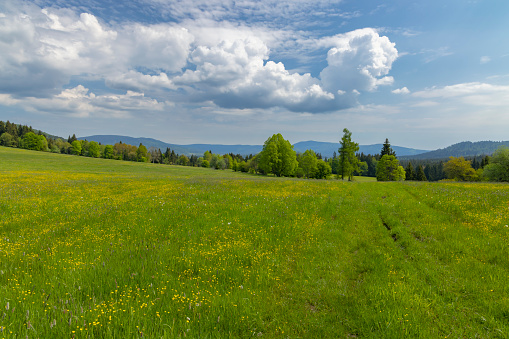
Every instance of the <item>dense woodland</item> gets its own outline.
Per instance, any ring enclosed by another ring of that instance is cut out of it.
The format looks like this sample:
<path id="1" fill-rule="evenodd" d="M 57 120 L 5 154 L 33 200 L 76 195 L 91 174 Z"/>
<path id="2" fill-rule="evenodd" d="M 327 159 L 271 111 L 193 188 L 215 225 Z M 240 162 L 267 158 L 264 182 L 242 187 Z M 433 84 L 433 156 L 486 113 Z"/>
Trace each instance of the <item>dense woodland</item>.
<path id="1" fill-rule="evenodd" d="M 66 140 L 34 129 L 30 126 L 0 121 L 0 146 L 17 147 L 33 150 L 89 157 L 184 166 L 203 167 L 221 170 L 230 169 L 235 171 L 313 179 L 326 179 L 332 174 L 338 178 L 352 180 L 354 176 L 376 177 L 380 181 L 406 180 L 423 181 L 455 180 L 470 181 L 490 180 L 495 181 L 509 181 L 509 149 L 503 145 L 492 155 L 497 160 L 490 166 L 490 157 L 486 155 L 471 157 L 454 157 L 438 159 L 406 159 L 399 161 L 387 138 L 379 154 L 370 154 L 358 153 L 359 145 L 351 140 L 351 132 L 345 129 L 337 150 L 331 158 L 325 158 L 311 150 L 300 153 L 295 152 L 292 145 L 279 134 L 275 134 L 266 141 L 261 152 L 255 155 L 227 154 L 214 154 L 210 151 L 206 151 L 203 156 L 179 154 L 169 148 L 163 151 L 159 148 L 131 145 L 120 142 L 113 145 L 103 145 L 94 141 L 78 140 L 74 134 Z M 488 171 L 483 173 L 488 165 Z"/>

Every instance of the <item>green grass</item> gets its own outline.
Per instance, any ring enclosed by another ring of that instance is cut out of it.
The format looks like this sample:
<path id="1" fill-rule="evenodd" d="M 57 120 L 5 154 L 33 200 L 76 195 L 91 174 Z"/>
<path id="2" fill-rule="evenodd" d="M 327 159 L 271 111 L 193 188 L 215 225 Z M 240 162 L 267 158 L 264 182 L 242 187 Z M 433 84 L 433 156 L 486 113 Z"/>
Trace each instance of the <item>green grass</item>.
<path id="1" fill-rule="evenodd" d="M 0 147 L 0 337 L 57 338 L 169 338 L 180 337 L 203 338 L 245 337 L 292 338 L 507 338 L 509 334 L 509 186 L 501 184 L 421 183 L 391 183 L 282 179 L 207 169 L 157 165 L 59 155 Z"/>

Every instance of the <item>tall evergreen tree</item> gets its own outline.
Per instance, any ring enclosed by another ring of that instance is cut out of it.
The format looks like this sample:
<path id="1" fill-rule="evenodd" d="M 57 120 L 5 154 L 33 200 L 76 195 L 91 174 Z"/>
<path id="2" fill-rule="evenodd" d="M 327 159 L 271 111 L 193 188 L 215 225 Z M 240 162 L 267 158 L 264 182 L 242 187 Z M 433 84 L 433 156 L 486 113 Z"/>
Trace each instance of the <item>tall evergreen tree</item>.
<path id="1" fill-rule="evenodd" d="M 6 123 L 5 132 L 10 134 L 13 137 L 17 139 L 18 135 L 18 132 L 15 124 L 9 122 L 9 119 Z"/>
<path id="2" fill-rule="evenodd" d="M 359 161 L 355 154 L 359 149 L 359 144 L 352 141 L 351 138 L 352 133 L 346 128 L 343 131 L 343 136 L 340 142 L 340 148 L 338 149 L 339 155 L 339 160 L 338 177 L 340 174 L 343 181 L 346 175 L 351 182 L 353 176 L 353 172 L 359 170 Z"/>
<path id="3" fill-rule="evenodd" d="M 68 143 L 71 144 L 72 144 L 72 142 L 77 140 L 77 137 L 75 135 L 74 133 L 72 137 L 70 135 L 68 138 Z"/>
<path id="4" fill-rule="evenodd" d="M 480 165 L 475 156 L 472 161 L 472 168 L 474 168 L 476 170 L 480 168 Z"/>
<path id="5" fill-rule="evenodd" d="M 416 176 L 413 165 L 412 166 L 411 162 L 408 162 L 408 164 L 406 168 L 405 169 L 405 173 L 406 175 L 405 180 L 416 180 Z"/>
<path id="6" fill-rule="evenodd" d="M 481 168 L 483 168 L 487 165 L 489 164 L 489 156 L 486 155 L 486 156 L 482 158 L 481 164 Z"/>
<path id="7" fill-rule="evenodd" d="M 391 155 L 396 156 L 396 154 L 391 147 L 391 146 L 387 137 L 383 145 L 380 156 L 382 157 L 385 155 Z"/>
<path id="8" fill-rule="evenodd" d="M 417 170 L 415 177 L 416 180 L 421 181 L 427 181 L 426 174 L 425 176 L 424 170 L 421 164 L 419 164 Z"/>

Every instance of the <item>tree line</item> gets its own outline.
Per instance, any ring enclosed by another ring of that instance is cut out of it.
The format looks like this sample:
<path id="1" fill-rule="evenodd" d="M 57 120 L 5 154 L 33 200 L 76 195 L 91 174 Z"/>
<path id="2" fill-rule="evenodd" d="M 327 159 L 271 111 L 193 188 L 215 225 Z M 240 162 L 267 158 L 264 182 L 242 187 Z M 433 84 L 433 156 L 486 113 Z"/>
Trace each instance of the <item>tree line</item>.
<path id="1" fill-rule="evenodd" d="M 219 170 L 230 169 L 234 171 L 247 172 L 256 174 L 313 179 L 327 179 L 332 175 L 339 179 L 353 180 L 354 176 L 364 176 L 375 177 L 379 181 L 398 181 L 403 180 L 426 181 L 452 180 L 459 181 L 509 181 L 509 148 L 502 146 L 491 156 L 474 157 L 469 159 L 452 157 L 446 162 L 434 160 L 417 160 L 415 165 L 410 161 L 399 161 L 387 138 L 379 154 L 374 155 L 358 153 L 359 145 L 352 140 L 352 133 L 345 128 L 337 150 L 329 160 L 309 149 L 300 154 L 293 150 L 293 145 L 280 134 L 275 134 L 267 139 L 260 154 L 246 156 L 231 153 L 222 155 L 206 151 L 203 156 L 179 154 L 168 148 L 163 153 L 160 149 L 152 147 L 148 149 L 142 144 L 135 146 L 119 142 L 113 145 L 103 145 L 94 141 L 78 140 L 74 134 L 65 140 L 34 129 L 30 126 L 0 121 L 0 146 L 16 147 L 39 151 L 43 151 L 89 157 L 185 166 L 212 168 Z"/>

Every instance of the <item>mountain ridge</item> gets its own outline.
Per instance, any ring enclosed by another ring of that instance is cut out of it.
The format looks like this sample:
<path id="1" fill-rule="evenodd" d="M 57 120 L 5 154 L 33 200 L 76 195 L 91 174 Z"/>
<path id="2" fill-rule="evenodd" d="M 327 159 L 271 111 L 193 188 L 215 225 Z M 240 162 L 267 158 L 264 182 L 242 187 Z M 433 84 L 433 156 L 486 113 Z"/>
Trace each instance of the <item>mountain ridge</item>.
<path id="1" fill-rule="evenodd" d="M 419 160 L 436 159 L 446 159 L 451 156 L 456 157 L 474 157 L 479 156 L 492 155 L 495 150 L 500 147 L 503 146 L 509 147 L 509 141 L 479 141 L 475 142 L 467 141 L 463 141 L 444 148 L 411 156 L 405 156 L 403 160 L 408 159 L 408 160 L 415 159 Z"/>
<path id="2" fill-rule="evenodd" d="M 113 145 L 120 142 L 137 146 L 141 143 L 148 148 L 153 147 L 161 149 L 164 153 L 167 147 L 179 154 L 192 155 L 201 155 L 206 151 L 210 151 L 217 154 L 224 154 L 229 153 L 245 155 L 253 154 L 257 154 L 263 149 L 263 145 L 248 145 L 200 144 L 193 144 L 183 145 L 167 143 L 153 138 L 145 138 L 141 137 L 137 138 L 127 136 L 113 135 L 92 135 L 94 136 L 78 137 L 79 140 L 95 141 L 100 143 Z M 338 153 L 339 143 L 312 141 L 302 141 L 294 144 L 294 151 L 302 153 L 309 148 L 325 157 L 332 157 L 334 152 Z M 393 150 L 399 155 L 415 155 L 429 151 L 397 146 L 392 146 Z M 378 154 L 382 147 L 382 143 L 370 145 L 359 145 L 359 153 L 370 154 Z"/>
<path id="3" fill-rule="evenodd" d="M 217 154 L 224 154 L 229 153 L 246 155 L 259 153 L 263 149 L 263 145 L 245 145 L 239 144 L 235 145 L 213 144 L 193 144 L 183 145 L 167 143 L 156 139 L 140 137 L 136 138 L 127 136 L 115 135 L 94 135 L 77 138 L 81 140 L 95 141 L 100 143 L 113 145 L 118 142 L 121 142 L 137 146 L 141 143 L 148 148 L 153 147 L 161 149 L 164 153 L 167 147 L 179 154 L 192 155 L 201 155 L 206 151 L 210 151 Z M 475 142 L 463 141 L 444 148 L 430 151 L 391 145 L 397 156 L 403 160 L 418 159 L 422 160 L 429 159 L 446 159 L 451 156 L 458 157 L 462 156 L 467 157 L 471 157 L 483 155 L 490 155 L 499 147 L 503 145 L 509 147 L 509 141 L 481 141 Z M 324 157 L 332 157 L 334 152 L 338 153 L 339 143 L 323 142 L 310 140 L 298 142 L 294 144 L 294 151 L 302 153 L 311 148 L 315 153 L 319 153 Z M 359 153 L 370 154 L 379 154 L 383 144 L 364 145 L 359 145 Z"/>

